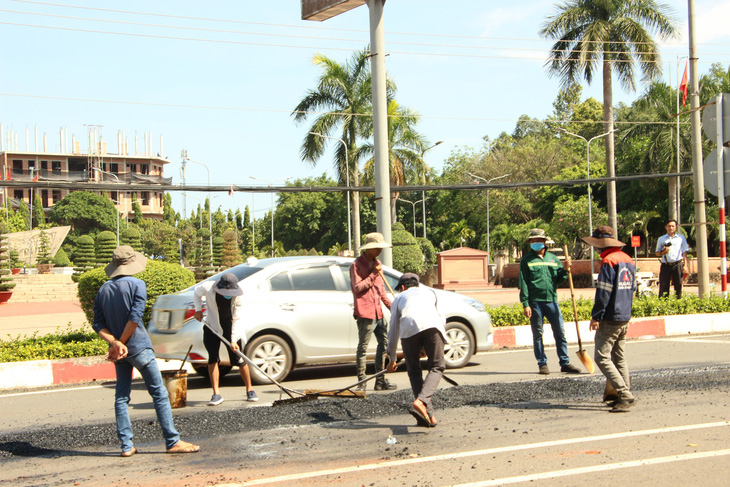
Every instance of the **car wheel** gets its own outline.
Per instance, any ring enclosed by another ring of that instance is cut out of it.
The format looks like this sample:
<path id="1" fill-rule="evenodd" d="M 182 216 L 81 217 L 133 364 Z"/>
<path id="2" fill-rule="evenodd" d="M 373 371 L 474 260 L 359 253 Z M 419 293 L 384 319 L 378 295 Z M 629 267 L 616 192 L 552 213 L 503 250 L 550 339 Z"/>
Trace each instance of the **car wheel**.
<path id="1" fill-rule="evenodd" d="M 446 323 L 446 335 L 444 355 L 447 369 L 460 368 L 468 364 L 473 354 L 474 346 L 474 338 L 470 329 L 464 324 L 457 322 Z"/>
<path id="2" fill-rule="evenodd" d="M 265 335 L 256 338 L 249 343 L 246 348 L 246 356 L 258 367 L 276 381 L 282 381 L 289 373 L 293 366 L 293 355 L 290 347 L 286 340 L 276 335 Z M 250 371 L 252 380 L 255 384 L 270 384 L 271 380 L 262 374 L 252 366 Z"/>
<path id="3" fill-rule="evenodd" d="M 207 364 L 193 364 L 192 366 L 197 374 L 207 379 L 209 377 L 208 368 Z M 219 378 L 221 378 L 225 375 L 232 370 L 232 366 L 226 365 L 219 365 Z"/>

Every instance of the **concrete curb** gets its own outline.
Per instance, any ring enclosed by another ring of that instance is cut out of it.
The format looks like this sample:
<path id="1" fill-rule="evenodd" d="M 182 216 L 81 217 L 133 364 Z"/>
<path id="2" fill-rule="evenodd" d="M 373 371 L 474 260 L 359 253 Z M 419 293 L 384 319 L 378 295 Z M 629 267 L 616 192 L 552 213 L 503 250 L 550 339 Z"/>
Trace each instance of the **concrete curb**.
<path id="1" fill-rule="evenodd" d="M 48 386 L 53 385 L 115 380 L 115 366 L 101 357 L 88 357 L 75 359 L 47 360 L 7 363 L 0 363 L 0 390 Z M 730 313 L 703 314 L 637 318 L 632 319 L 627 338 L 648 339 L 676 335 L 704 334 L 730 331 Z M 494 349 L 532 347 L 532 334 L 529 326 L 511 326 L 494 328 Z M 580 321 L 579 325 L 582 343 L 593 343 L 594 332 L 589 331 L 589 321 Z M 577 333 L 573 321 L 565 321 L 566 338 L 570 344 L 577 344 Z M 550 326 L 546 324 L 543 339 L 545 345 L 555 345 Z M 171 368 L 169 363 L 158 360 L 161 369 Z"/>

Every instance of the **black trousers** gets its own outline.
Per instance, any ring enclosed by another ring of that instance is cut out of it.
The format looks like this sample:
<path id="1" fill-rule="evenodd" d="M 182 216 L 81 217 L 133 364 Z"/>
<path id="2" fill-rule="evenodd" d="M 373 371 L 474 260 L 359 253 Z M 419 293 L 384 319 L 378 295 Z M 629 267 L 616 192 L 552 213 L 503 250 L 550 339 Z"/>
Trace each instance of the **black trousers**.
<path id="1" fill-rule="evenodd" d="M 673 285 L 677 298 L 681 298 L 682 290 L 683 267 L 684 261 L 679 261 L 678 263 L 672 264 L 661 263 L 659 277 L 659 296 L 665 296 L 669 294 L 670 280 Z"/>

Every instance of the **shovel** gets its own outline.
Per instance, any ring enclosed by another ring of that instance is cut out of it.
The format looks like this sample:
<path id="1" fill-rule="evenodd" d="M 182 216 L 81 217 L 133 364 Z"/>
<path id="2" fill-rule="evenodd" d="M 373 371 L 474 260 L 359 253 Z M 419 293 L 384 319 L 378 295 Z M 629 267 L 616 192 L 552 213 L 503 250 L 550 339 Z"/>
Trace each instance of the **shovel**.
<path id="1" fill-rule="evenodd" d="M 578 341 L 579 349 L 576 353 L 589 374 L 593 374 L 595 369 L 595 365 L 583 348 L 580 333 L 578 316 L 571 269 L 568 272 L 568 277 L 571 295 L 572 304 L 576 326 L 577 337 Z M 567 245 L 564 248 L 564 253 L 567 259 L 568 257 L 568 250 Z"/>

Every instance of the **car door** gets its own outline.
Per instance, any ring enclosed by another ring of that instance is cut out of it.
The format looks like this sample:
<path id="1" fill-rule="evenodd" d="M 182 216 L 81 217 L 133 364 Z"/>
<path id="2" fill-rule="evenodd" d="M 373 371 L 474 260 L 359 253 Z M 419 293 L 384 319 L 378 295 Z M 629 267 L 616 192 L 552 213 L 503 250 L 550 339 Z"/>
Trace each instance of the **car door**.
<path id="1" fill-rule="evenodd" d="M 350 334 L 354 324 L 351 305 L 351 298 L 341 291 L 336 284 L 332 273 L 335 267 L 328 264 L 302 267 L 289 270 L 270 277 L 271 294 L 280 310 L 289 315 L 289 324 L 297 349 L 297 363 L 331 362 L 351 359 L 354 354 L 354 349 L 351 343 Z"/>

